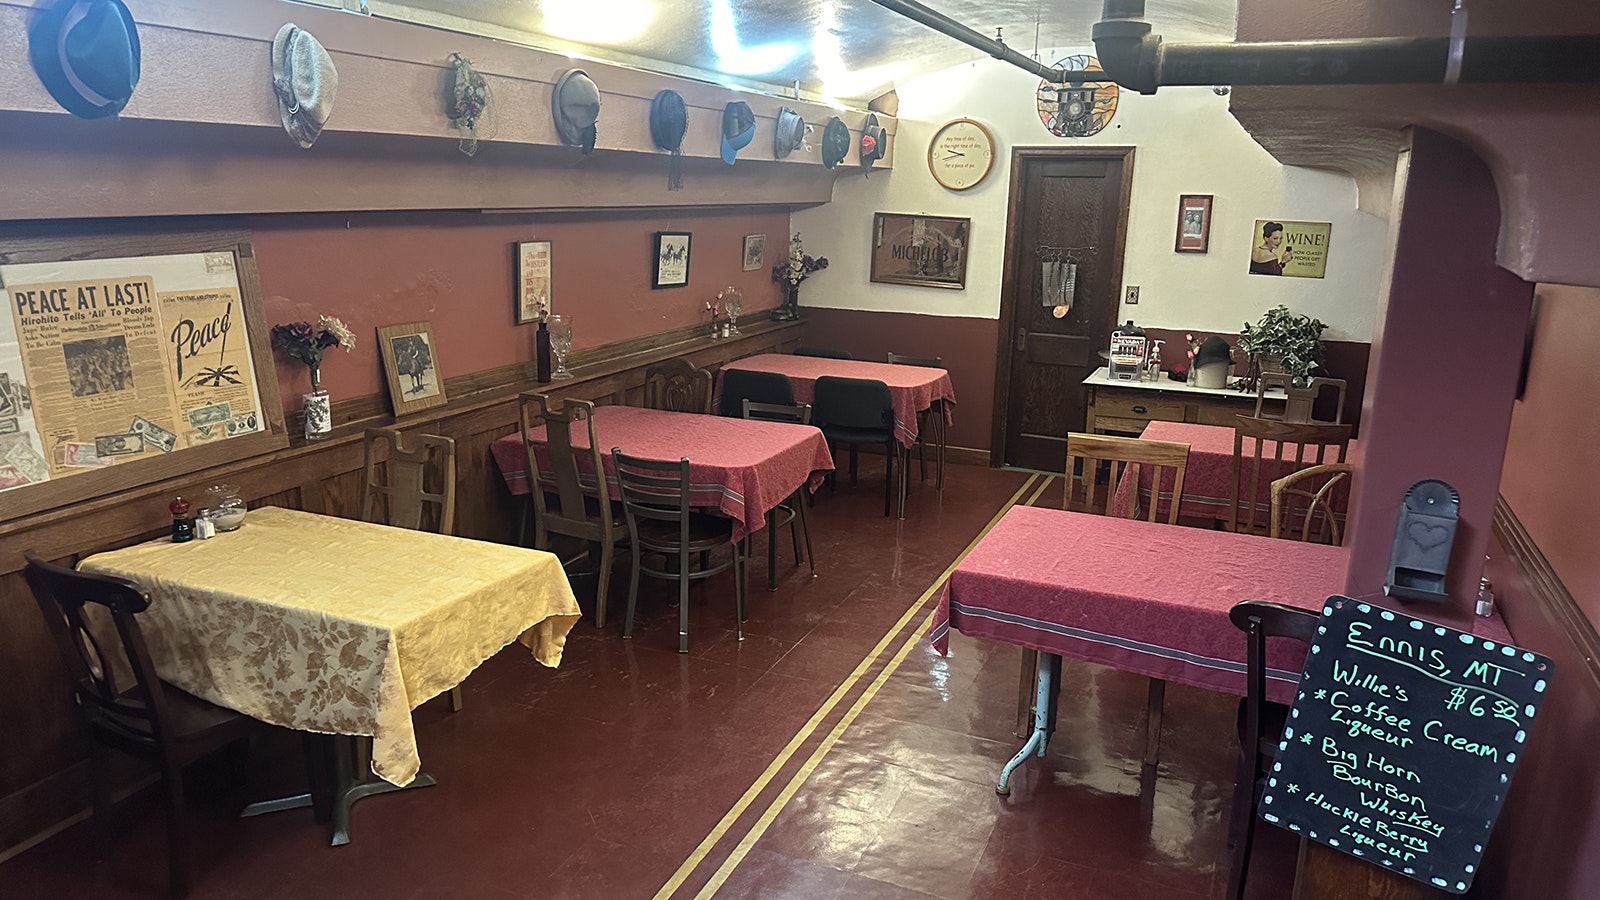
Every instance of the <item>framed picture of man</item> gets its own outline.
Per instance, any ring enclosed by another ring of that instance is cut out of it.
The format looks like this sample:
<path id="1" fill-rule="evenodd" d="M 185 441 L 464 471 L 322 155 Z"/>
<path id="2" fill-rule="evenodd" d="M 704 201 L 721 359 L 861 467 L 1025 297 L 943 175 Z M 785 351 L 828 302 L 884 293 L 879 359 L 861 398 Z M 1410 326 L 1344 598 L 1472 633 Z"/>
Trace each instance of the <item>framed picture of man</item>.
<path id="1" fill-rule="evenodd" d="M 1179 206 L 1177 232 L 1175 242 L 1175 252 L 1186 253 L 1204 253 L 1208 251 L 1213 195 L 1181 195 Z"/>
<path id="2" fill-rule="evenodd" d="M 655 232 L 654 237 L 654 262 L 652 288 L 674 287 L 687 285 L 689 279 L 690 247 L 691 234 L 686 232 Z"/>
<path id="3" fill-rule="evenodd" d="M 397 417 L 445 404 L 446 400 L 437 351 L 429 322 L 419 322 L 384 326 L 377 328 L 378 342 L 394 411 Z"/>

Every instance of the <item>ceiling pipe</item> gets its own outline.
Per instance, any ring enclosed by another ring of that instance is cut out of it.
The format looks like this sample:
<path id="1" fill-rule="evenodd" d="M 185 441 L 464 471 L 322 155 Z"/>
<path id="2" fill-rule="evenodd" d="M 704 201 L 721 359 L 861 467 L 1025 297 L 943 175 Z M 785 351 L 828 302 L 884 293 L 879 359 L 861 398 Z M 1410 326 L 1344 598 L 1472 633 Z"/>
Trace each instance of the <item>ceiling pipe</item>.
<path id="1" fill-rule="evenodd" d="M 995 58 L 1023 69 L 1051 83 L 1060 84 L 1066 83 L 1081 84 L 1085 81 L 1104 77 L 1103 73 L 1060 69 L 1047 66 L 1010 48 L 997 38 L 990 38 L 914 0 L 871 0 L 876 4 L 915 21 L 980 50 Z"/>
<path id="2" fill-rule="evenodd" d="M 1143 94 L 1153 94 L 1159 86 L 1198 85 L 1272 85 L 1446 83 L 1453 42 L 1449 37 L 1425 38 L 1410 37 L 1241 43 L 1164 43 L 1144 18 L 1144 0 L 1105 0 L 1102 19 L 1092 30 L 1097 57 L 1108 79 Z M 1600 36 L 1578 35 L 1543 37 L 1468 37 L 1456 44 L 1460 81 L 1483 83 L 1584 83 L 1600 81 Z"/>

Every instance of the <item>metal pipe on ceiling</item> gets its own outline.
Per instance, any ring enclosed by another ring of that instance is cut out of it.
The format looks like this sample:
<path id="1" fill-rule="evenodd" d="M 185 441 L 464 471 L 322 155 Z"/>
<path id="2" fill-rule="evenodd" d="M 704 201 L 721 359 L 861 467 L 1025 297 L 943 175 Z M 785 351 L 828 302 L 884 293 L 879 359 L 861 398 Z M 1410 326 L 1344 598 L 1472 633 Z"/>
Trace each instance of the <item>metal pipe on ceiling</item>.
<path id="1" fill-rule="evenodd" d="M 997 38 L 990 38 L 914 0 L 871 0 L 876 4 L 915 21 L 980 50 L 993 57 L 1028 71 L 1049 82 L 1058 84 L 1069 83 L 1081 84 L 1085 81 L 1104 77 L 1102 73 L 1060 69 L 1047 66 L 1010 48 Z"/>
<path id="2" fill-rule="evenodd" d="M 1105 0 L 1102 19 L 1092 30 L 1098 60 L 1110 80 L 1144 94 L 1154 93 L 1159 86 L 1192 85 L 1271 85 L 1445 83 L 1453 38 L 1386 38 L 1236 43 L 1164 43 L 1144 18 L 1144 0 Z M 1572 83 L 1600 81 L 1600 35 L 1477 37 L 1458 42 L 1461 82 L 1494 83 Z"/>

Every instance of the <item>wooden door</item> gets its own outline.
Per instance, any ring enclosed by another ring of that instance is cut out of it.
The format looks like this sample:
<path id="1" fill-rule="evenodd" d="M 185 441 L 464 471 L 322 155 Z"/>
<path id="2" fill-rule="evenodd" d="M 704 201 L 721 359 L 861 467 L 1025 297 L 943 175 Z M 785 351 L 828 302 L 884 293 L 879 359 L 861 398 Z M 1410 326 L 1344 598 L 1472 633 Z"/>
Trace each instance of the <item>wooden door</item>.
<path id="1" fill-rule="evenodd" d="M 1065 463 L 1066 433 L 1085 429 L 1085 377 L 1104 364 L 1099 351 L 1106 349 L 1117 317 L 1134 149 L 1107 147 L 1081 150 L 1017 150 L 1014 154 L 998 349 L 993 459 L 1008 465 L 1059 472 Z M 1058 319 L 1043 299 L 1043 261 L 1054 253 L 1077 262 L 1076 287 L 1070 311 Z"/>

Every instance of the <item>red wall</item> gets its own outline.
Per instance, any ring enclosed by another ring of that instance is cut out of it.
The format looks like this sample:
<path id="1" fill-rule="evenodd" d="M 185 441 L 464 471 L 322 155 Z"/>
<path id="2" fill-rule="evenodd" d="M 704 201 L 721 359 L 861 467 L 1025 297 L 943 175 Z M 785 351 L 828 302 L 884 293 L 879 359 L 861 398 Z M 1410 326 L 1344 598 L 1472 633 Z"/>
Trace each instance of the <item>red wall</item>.
<path id="1" fill-rule="evenodd" d="M 736 284 L 745 292 L 746 317 L 763 315 L 783 299 L 769 268 L 787 248 L 788 209 L 769 207 L 691 212 L 649 211 L 492 215 L 446 212 L 331 214 L 256 217 L 250 221 L 268 321 L 273 324 L 328 315 L 340 317 L 358 336 L 357 348 L 348 354 L 332 350 L 322 371 L 324 386 L 338 399 L 380 393 L 385 389 L 374 331 L 378 325 L 430 321 L 443 375 L 451 377 L 531 359 L 533 325 L 513 326 L 514 242 L 533 240 L 552 241 L 552 305 L 555 312 L 574 317 L 574 346 L 581 349 L 707 321 L 705 305 L 723 287 Z M 684 231 L 692 233 L 688 286 L 652 290 L 653 232 Z M 287 410 L 297 410 L 310 379 L 303 365 L 279 358 L 277 371 Z M 767 265 L 756 271 L 742 272 L 743 236 L 767 235 Z"/>

